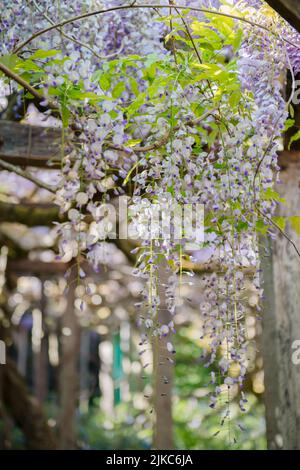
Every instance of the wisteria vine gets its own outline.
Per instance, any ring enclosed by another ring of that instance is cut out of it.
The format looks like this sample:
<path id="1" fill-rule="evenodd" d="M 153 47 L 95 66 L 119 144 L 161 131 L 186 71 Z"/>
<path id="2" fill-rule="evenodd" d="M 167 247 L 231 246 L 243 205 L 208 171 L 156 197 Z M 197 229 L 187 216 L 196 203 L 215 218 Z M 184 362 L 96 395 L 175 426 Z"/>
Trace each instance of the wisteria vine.
<path id="1" fill-rule="evenodd" d="M 204 275 L 206 300 L 199 306 L 203 323 L 202 337 L 209 338 L 208 349 L 202 353 L 207 365 L 213 364 L 218 373 L 212 372 L 211 381 L 214 386 L 210 402 L 212 409 L 216 406 L 224 390 L 229 394 L 234 387 L 242 388 L 247 370 L 248 339 L 245 324 L 246 308 L 243 293 L 250 277 L 260 299 L 262 295 L 258 242 L 260 234 L 272 235 L 280 227 L 274 216 L 279 197 L 273 187 L 278 175 L 277 154 L 289 112 L 290 101 L 286 102 L 283 91 L 287 69 L 294 76 L 299 70 L 300 39 L 297 33 L 261 0 L 223 2 L 207 1 L 156 2 L 143 6 L 143 2 L 99 1 L 95 0 L 54 2 L 44 0 L 4 2 L 1 18 L 1 72 L 8 70 L 18 77 L 7 86 L 12 74 L 2 75 L 0 105 L 6 107 L 5 97 L 25 81 L 27 92 L 39 99 L 39 104 L 60 116 L 62 124 L 62 161 L 60 185 L 55 192 L 55 201 L 69 220 L 58 225 L 60 260 L 68 262 L 75 257 L 80 268 L 81 259 L 87 259 L 96 269 L 104 262 L 103 233 L 110 230 L 103 222 L 102 204 L 124 194 L 129 196 L 132 209 L 163 201 L 166 214 L 174 201 L 179 204 L 205 204 L 205 246 L 218 263 L 220 273 Z M 144 279 L 143 301 L 136 306 L 141 312 L 143 326 L 142 349 L 156 338 L 167 337 L 167 353 L 171 359 L 174 350 L 171 338 L 175 322 L 161 323 L 158 315 L 161 299 L 159 293 L 159 270 L 163 263 L 166 271 L 166 305 L 172 317 L 175 312 L 178 285 L 186 271 L 187 261 L 197 264 L 198 252 L 189 253 L 184 236 L 179 242 L 171 237 L 145 240 L 132 251 L 137 260 L 135 272 Z M 245 395 L 240 393 L 240 408 L 245 411 Z M 105 14 L 88 14 L 99 9 L 112 9 Z M 82 17 L 74 22 L 67 19 Z"/>

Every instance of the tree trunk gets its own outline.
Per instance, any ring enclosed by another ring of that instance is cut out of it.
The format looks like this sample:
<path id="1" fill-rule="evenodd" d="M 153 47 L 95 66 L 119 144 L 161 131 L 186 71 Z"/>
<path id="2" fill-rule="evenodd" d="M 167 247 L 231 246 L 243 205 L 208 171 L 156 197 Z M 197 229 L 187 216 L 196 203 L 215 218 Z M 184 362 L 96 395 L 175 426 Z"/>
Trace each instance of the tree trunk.
<path id="1" fill-rule="evenodd" d="M 167 343 L 171 339 L 167 336 L 160 339 L 154 339 L 153 346 L 153 366 L 154 394 L 154 407 L 155 419 L 153 443 L 154 449 L 165 450 L 174 448 L 172 428 L 173 424 L 172 415 L 172 393 L 173 371 L 173 364 L 166 358 L 173 354 L 167 351 Z M 173 319 L 166 305 L 165 288 L 169 274 L 166 267 L 165 261 L 159 268 L 159 290 L 160 304 L 158 314 L 158 320 L 160 324 L 167 324 Z"/>
<path id="2" fill-rule="evenodd" d="M 11 418 L 9 415 L 4 402 L 4 392 L 3 394 L 4 388 L 3 386 L 4 382 L 4 374 L 3 365 L 0 361 L 0 420 L 2 421 L 2 425 L 0 431 L 0 450 L 9 449 L 11 448 L 11 432 L 13 427 L 13 423 Z"/>
<path id="3" fill-rule="evenodd" d="M 2 386 L 3 399 L 6 410 L 9 411 L 14 420 L 24 433 L 27 443 L 27 448 L 34 450 L 53 450 L 57 448 L 56 441 L 51 429 L 48 425 L 42 409 L 37 400 L 28 394 L 24 380 L 17 370 L 15 364 L 9 359 L 7 359 L 7 365 L 1 366 L 3 379 Z"/>
<path id="4" fill-rule="evenodd" d="M 26 444 L 26 448 L 34 450 L 52 450 L 57 448 L 57 442 L 52 430 L 48 424 L 42 408 L 36 398 L 32 397 L 28 392 L 25 380 L 19 372 L 16 364 L 8 357 L 6 357 L 6 363 L 0 366 L 0 410 L 1 416 L 4 422 L 4 434 L 1 438 L 3 447 L 7 448 L 11 445 L 10 440 L 10 436 L 12 429 L 11 421 L 13 420 L 20 428 L 25 436 Z M 9 315 L 5 307 L 5 303 L 0 306 L 4 311 L 5 315 L 5 319 L 9 321 L 10 328 L 5 328 L 0 325 L 0 338 L 9 344 L 11 341 L 11 324 Z"/>
<path id="5" fill-rule="evenodd" d="M 292 359 L 293 351 L 293 342 L 300 339 L 300 317 L 299 313 L 300 297 L 300 259 L 289 241 L 278 232 L 275 239 L 270 245 L 270 256 L 262 262 L 266 299 L 263 317 L 263 351 L 265 375 L 267 433 L 268 445 L 270 449 L 300 449 L 300 365 L 294 364 Z M 281 174 L 282 183 L 277 189 L 286 200 L 286 204 L 280 206 L 278 216 L 293 216 L 299 214 L 300 200 L 300 160 L 292 159 Z M 285 231 L 296 243 L 300 248 L 300 238 L 288 224 Z"/>
<path id="6" fill-rule="evenodd" d="M 60 396 L 60 417 L 59 421 L 60 429 L 60 448 L 67 450 L 76 448 L 76 412 L 79 396 L 79 384 L 78 363 L 80 351 L 80 327 L 77 320 L 74 307 L 76 282 L 74 270 L 76 271 L 73 266 L 72 275 L 68 280 L 69 286 L 67 297 L 67 307 L 65 312 L 62 317 L 61 327 L 62 329 L 62 352 L 60 362 L 59 386 Z"/>
<path id="7" fill-rule="evenodd" d="M 80 399 L 79 397 L 80 404 L 80 408 L 81 412 L 86 412 L 88 411 L 90 392 L 89 367 L 90 353 L 90 331 L 87 329 L 83 329 L 81 333 L 80 346 L 80 368 L 79 366 L 80 372 L 79 374 L 80 378 Z"/>

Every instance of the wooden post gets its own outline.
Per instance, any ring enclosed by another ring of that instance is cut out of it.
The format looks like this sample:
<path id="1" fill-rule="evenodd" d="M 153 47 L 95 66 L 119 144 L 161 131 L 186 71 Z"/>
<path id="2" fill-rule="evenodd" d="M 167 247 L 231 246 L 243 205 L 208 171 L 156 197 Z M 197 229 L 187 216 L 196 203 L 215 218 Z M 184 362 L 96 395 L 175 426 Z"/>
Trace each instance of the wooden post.
<path id="1" fill-rule="evenodd" d="M 80 375 L 79 373 L 80 379 L 80 410 L 83 412 L 88 412 L 90 393 L 89 367 L 90 353 L 90 331 L 87 329 L 82 329 L 81 333 L 80 346 Z"/>
<path id="2" fill-rule="evenodd" d="M 17 345 L 18 354 L 17 359 L 17 366 L 18 370 L 23 377 L 25 377 L 27 372 L 27 363 L 29 343 L 28 338 L 28 330 L 22 326 L 21 326 L 19 330 L 15 336 L 15 341 Z"/>
<path id="3" fill-rule="evenodd" d="M 300 365 L 294 364 L 292 359 L 293 353 L 293 342 L 300 339 L 300 259 L 289 241 L 279 233 L 269 247 L 270 256 L 262 261 L 266 301 L 263 316 L 263 352 L 265 376 L 265 393 L 268 445 L 270 449 L 300 449 Z M 286 204 L 281 205 L 278 212 L 278 216 L 288 216 L 299 215 L 300 201 L 300 159 L 291 156 L 287 165 L 281 174 L 282 183 L 277 189 L 286 200 Z M 300 247 L 300 238 L 288 225 L 285 230 L 289 237 Z"/>
<path id="4" fill-rule="evenodd" d="M 114 410 L 114 384 L 112 376 L 113 356 L 113 347 L 112 342 L 109 338 L 109 340 L 101 341 L 99 347 L 99 353 L 101 362 L 101 366 L 99 374 L 101 397 L 100 405 L 102 410 L 104 414 L 108 415 L 113 416 Z"/>
<path id="5" fill-rule="evenodd" d="M 8 411 L 4 402 L 3 390 L 4 386 L 4 365 L 0 363 L 0 419 L 2 422 L 2 429 L 0 429 L 0 450 L 11 449 L 11 436 L 13 428 L 13 423 L 9 415 Z"/>
<path id="6" fill-rule="evenodd" d="M 16 165 L 27 166 L 48 167 L 50 169 L 59 168 L 61 136 L 61 130 L 56 128 L 48 128 L 44 127 L 27 125 L 10 121 L 0 121 L 0 158 L 11 163 Z"/>
<path id="7" fill-rule="evenodd" d="M 153 359 L 154 403 L 155 423 L 154 428 L 153 445 L 154 449 L 165 450 L 174 448 L 172 426 L 173 428 L 172 411 L 172 398 L 173 364 L 166 357 L 171 355 L 167 350 L 167 342 L 171 340 L 167 336 L 160 339 L 155 339 L 153 343 Z M 159 268 L 159 280 L 158 284 L 159 290 L 160 304 L 158 314 L 158 320 L 160 324 L 168 324 L 172 318 L 170 313 L 166 305 L 165 285 L 170 274 L 167 270 L 167 265 L 163 261 Z"/>
<path id="8" fill-rule="evenodd" d="M 59 387 L 60 397 L 60 416 L 59 423 L 60 435 L 59 444 L 61 449 L 76 449 L 76 412 L 79 395 L 79 384 L 78 363 L 80 347 L 80 327 L 76 317 L 74 303 L 75 299 L 76 277 L 76 271 L 73 266 L 72 274 L 68 279 L 69 286 L 67 296 L 67 305 L 66 310 L 62 317 L 61 326 L 61 344 L 62 350 L 60 362 Z"/>
<path id="9" fill-rule="evenodd" d="M 34 344 L 34 377 L 35 395 L 40 403 L 42 404 L 47 396 L 48 386 L 48 337 L 46 333 L 46 324 L 45 320 L 46 314 L 46 299 L 44 291 L 44 282 L 42 279 L 41 284 L 41 311 L 38 310 L 37 312 L 39 316 L 40 325 L 41 329 L 39 333 L 38 344 Z"/>

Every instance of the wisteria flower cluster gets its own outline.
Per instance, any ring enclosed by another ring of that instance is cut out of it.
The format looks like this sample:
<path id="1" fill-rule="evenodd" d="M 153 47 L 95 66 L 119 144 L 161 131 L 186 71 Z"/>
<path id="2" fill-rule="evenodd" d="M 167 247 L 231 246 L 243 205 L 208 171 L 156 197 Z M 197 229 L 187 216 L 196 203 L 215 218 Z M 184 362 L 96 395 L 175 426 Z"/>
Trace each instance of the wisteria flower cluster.
<path id="1" fill-rule="evenodd" d="M 16 73 L 30 82 L 43 96 L 45 109 L 53 102 L 59 110 L 62 122 L 62 165 L 60 185 L 54 199 L 68 219 L 58 227 L 60 258 L 64 261 L 87 258 L 96 269 L 103 261 L 103 215 L 100 204 L 127 193 L 133 209 L 139 205 L 172 200 L 179 204 L 203 204 L 205 208 L 205 246 L 210 249 L 221 273 L 205 275 L 205 300 L 199 307 L 203 323 L 202 337 L 209 337 L 209 346 L 204 353 L 207 366 L 213 364 L 217 372 L 212 373 L 213 390 L 210 406 L 215 407 L 224 388 L 242 387 L 247 369 L 248 340 L 245 325 L 246 308 L 243 296 L 246 281 L 250 276 L 259 298 L 262 294 L 259 275 L 258 235 L 273 232 L 277 228 L 272 218 L 279 198 L 273 188 L 278 172 L 277 155 L 289 108 L 282 94 L 283 77 L 288 69 L 293 74 L 299 71 L 299 36 L 260 0 L 232 2 L 205 1 L 151 2 L 156 8 L 142 8 L 143 2 L 99 1 L 95 0 L 54 2 L 46 0 L 12 2 L 4 0 L 5 7 L 1 16 L 2 60 Z M 159 316 L 160 302 L 160 268 L 165 265 L 165 288 L 166 304 L 171 316 L 175 314 L 178 283 L 185 272 L 185 260 L 197 262 L 197 252 L 189 253 L 186 247 L 188 241 L 184 236 L 179 240 L 170 237 L 145 240 L 132 252 L 137 256 L 136 274 L 144 278 L 143 302 L 137 305 L 143 319 L 143 347 L 157 337 L 168 337 L 167 353 L 171 359 L 174 349 L 170 337 L 175 322 L 161 323 Z M 115 8 L 117 10 L 85 16 L 88 12 Z M 245 398 L 242 392 L 240 400 L 241 410 L 245 409 Z M 82 17 L 62 25 L 62 20 L 73 17 Z M 252 21 L 243 24 L 244 18 Z"/>

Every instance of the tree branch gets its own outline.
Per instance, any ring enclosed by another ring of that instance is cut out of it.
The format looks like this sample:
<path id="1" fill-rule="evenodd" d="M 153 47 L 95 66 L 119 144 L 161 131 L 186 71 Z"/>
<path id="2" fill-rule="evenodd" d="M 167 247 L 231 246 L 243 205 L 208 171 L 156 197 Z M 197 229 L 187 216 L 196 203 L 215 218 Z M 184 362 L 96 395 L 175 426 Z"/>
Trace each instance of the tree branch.
<path id="1" fill-rule="evenodd" d="M 21 86 L 28 91 L 32 95 L 40 102 L 47 101 L 47 107 L 53 110 L 58 111 L 58 106 L 54 103 L 50 101 L 46 98 L 33 87 L 30 84 L 17 74 L 0 62 L 0 70 L 8 77 L 12 79 Z"/>
<path id="2" fill-rule="evenodd" d="M 158 149 L 167 143 L 171 133 L 170 128 L 163 137 L 157 141 L 151 144 L 140 147 L 139 146 L 135 146 L 131 149 L 133 153 L 143 153 Z M 214 110 L 209 110 L 199 117 L 195 119 L 191 119 L 186 121 L 185 125 L 191 126 L 192 127 L 197 125 L 210 115 L 212 115 Z M 123 151 L 125 152 L 128 151 L 128 148 L 119 146 L 116 146 L 108 144 L 108 147 L 114 150 Z M 180 125 L 178 125 L 173 128 L 173 132 L 180 129 Z"/>
<path id="3" fill-rule="evenodd" d="M 54 194 L 56 193 L 57 189 L 56 187 L 49 185 L 46 183 L 35 177 L 30 173 L 24 170 L 23 170 L 16 166 L 4 161 L 0 159 L 0 167 L 1 167 L 6 170 L 14 173 L 32 182 L 42 189 L 45 189 Z"/>
<path id="4" fill-rule="evenodd" d="M 30 37 L 15 48 L 14 53 L 18 53 L 20 51 L 33 40 L 42 35 L 55 29 L 60 28 L 68 24 L 97 15 L 101 15 L 109 12 L 133 9 L 165 9 L 166 5 L 157 4 L 149 5 L 150 4 L 139 5 L 131 4 L 129 5 L 112 7 L 110 8 L 88 12 L 62 21 L 35 32 Z M 257 27 L 277 37 L 277 33 L 265 26 L 242 17 L 226 13 L 203 8 L 189 7 L 181 5 L 169 5 L 168 8 L 187 10 L 210 14 L 234 19 L 242 22 L 248 24 L 253 27 Z M 282 40 L 287 43 L 300 50 L 300 47 L 287 39 L 283 38 Z"/>
<path id="5" fill-rule="evenodd" d="M 76 37 L 70 35 L 64 32 L 61 28 L 57 27 L 57 31 L 64 37 L 74 43 L 88 50 L 96 57 L 100 60 L 104 60 L 108 59 L 117 55 L 122 51 L 123 47 L 124 47 L 122 42 L 120 49 L 116 52 L 107 56 L 102 56 L 97 53 L 89 44 L 84 43 L 76 38 Z M 36 8 L 42 15 L 51 25 L 55 25 L 55 23 L 42 9 L 36 2 L 37 1 L 33 0 L 34 5 Z"/>

